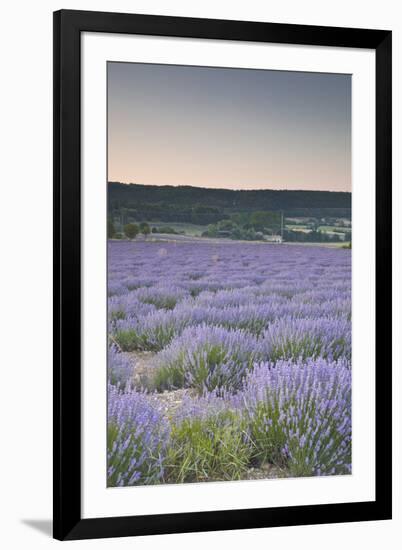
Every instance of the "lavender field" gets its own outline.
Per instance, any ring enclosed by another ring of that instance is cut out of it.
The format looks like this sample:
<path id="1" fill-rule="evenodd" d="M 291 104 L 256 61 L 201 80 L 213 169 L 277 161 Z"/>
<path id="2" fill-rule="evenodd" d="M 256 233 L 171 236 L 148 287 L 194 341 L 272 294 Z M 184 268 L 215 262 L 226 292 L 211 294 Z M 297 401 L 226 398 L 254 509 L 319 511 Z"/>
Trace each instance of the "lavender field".
<path id="1" fill-rule="evenodd" d="M 108 244 L 108 316 L 109 330 L 108 375 L 108 486 L 122 486 L 304 476 L 351 474 L 351 251 L 347 249 L 223 241 L 159 241 L 150 239 L 129 241 L 110 240 Z"/>

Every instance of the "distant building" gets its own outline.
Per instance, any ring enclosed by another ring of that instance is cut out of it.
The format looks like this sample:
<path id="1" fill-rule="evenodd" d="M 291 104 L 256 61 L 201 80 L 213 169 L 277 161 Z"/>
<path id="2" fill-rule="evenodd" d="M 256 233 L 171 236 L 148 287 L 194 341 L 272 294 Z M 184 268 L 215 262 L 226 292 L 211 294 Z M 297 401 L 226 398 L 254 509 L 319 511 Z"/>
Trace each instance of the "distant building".
<path id="1" fill-rule="evenodd" d="M 281 235 L 266 235 L 265 237 L 265 241 L 273 243 L 282 243 L 283 240 Z"/>

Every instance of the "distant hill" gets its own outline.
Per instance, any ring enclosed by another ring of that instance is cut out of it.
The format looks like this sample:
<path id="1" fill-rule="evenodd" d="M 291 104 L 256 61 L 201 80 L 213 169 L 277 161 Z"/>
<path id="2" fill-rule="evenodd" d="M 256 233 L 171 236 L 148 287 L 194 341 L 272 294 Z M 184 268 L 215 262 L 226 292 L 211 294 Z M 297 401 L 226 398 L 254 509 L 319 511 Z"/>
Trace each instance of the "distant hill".
<path id="1" fill-rule="evenodd" d="M 182 221 L 203 224 L 214 223 L 226 216 L 238 212 L 249 212 L 265 210 L 270 211 L 284 210 L 287 216 L 302 216 L 325 217 L 330 216 L 350 218 L 351 214 L 351 193 L 341 192 L 316 191 L 258 190 L 246 190 L 210 189 L 187 186 L 176 187 L 172 186 L 158 186 L 109 182 L 108 189 L 108 208 L 110 216 L 121 215 L 122 209 L 126 211 L 129 217 L 138 220 Z"/>

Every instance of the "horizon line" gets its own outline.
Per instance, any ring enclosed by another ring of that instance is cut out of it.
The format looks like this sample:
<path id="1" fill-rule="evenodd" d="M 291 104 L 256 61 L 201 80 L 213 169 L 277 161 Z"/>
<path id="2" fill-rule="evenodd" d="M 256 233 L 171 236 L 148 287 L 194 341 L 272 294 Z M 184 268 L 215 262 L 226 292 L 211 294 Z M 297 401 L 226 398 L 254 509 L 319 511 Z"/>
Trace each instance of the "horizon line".
<path id="1" fill-rule="evenodd" d="M 113 181 L 106 180 L 108 184 L 134 185 L 146 187 L 160 187 L 183 188 L 188 188 L 188 187 L 197 189 L 221 191 L 252 192 L 255 191 L 267 191 L 290 192 L 317 192 L 340 193 L 352 194 L 352 191 L 339 190 L 319 189 L 289 189 L 283 188 L 279 189 L 271 188 L 259 188 L 239 189 L 224 187 L 205 187 L 196 185 L 186 184 L 156 184 L 158 183 L 147 184 L 135 182 Z"/>

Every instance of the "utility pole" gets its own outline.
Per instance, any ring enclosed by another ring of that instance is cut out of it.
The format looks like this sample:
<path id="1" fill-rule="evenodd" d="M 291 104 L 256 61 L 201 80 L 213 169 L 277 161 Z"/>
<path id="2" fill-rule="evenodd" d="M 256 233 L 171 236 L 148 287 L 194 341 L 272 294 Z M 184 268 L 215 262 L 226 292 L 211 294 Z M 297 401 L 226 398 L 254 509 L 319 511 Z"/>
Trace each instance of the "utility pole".
<path id="1" fill-rule="evenodd" d="M 283 217 L 284 219 L 283 213 L 283 209 L 281 212 L 281 239 L 283 242 Z"/>

